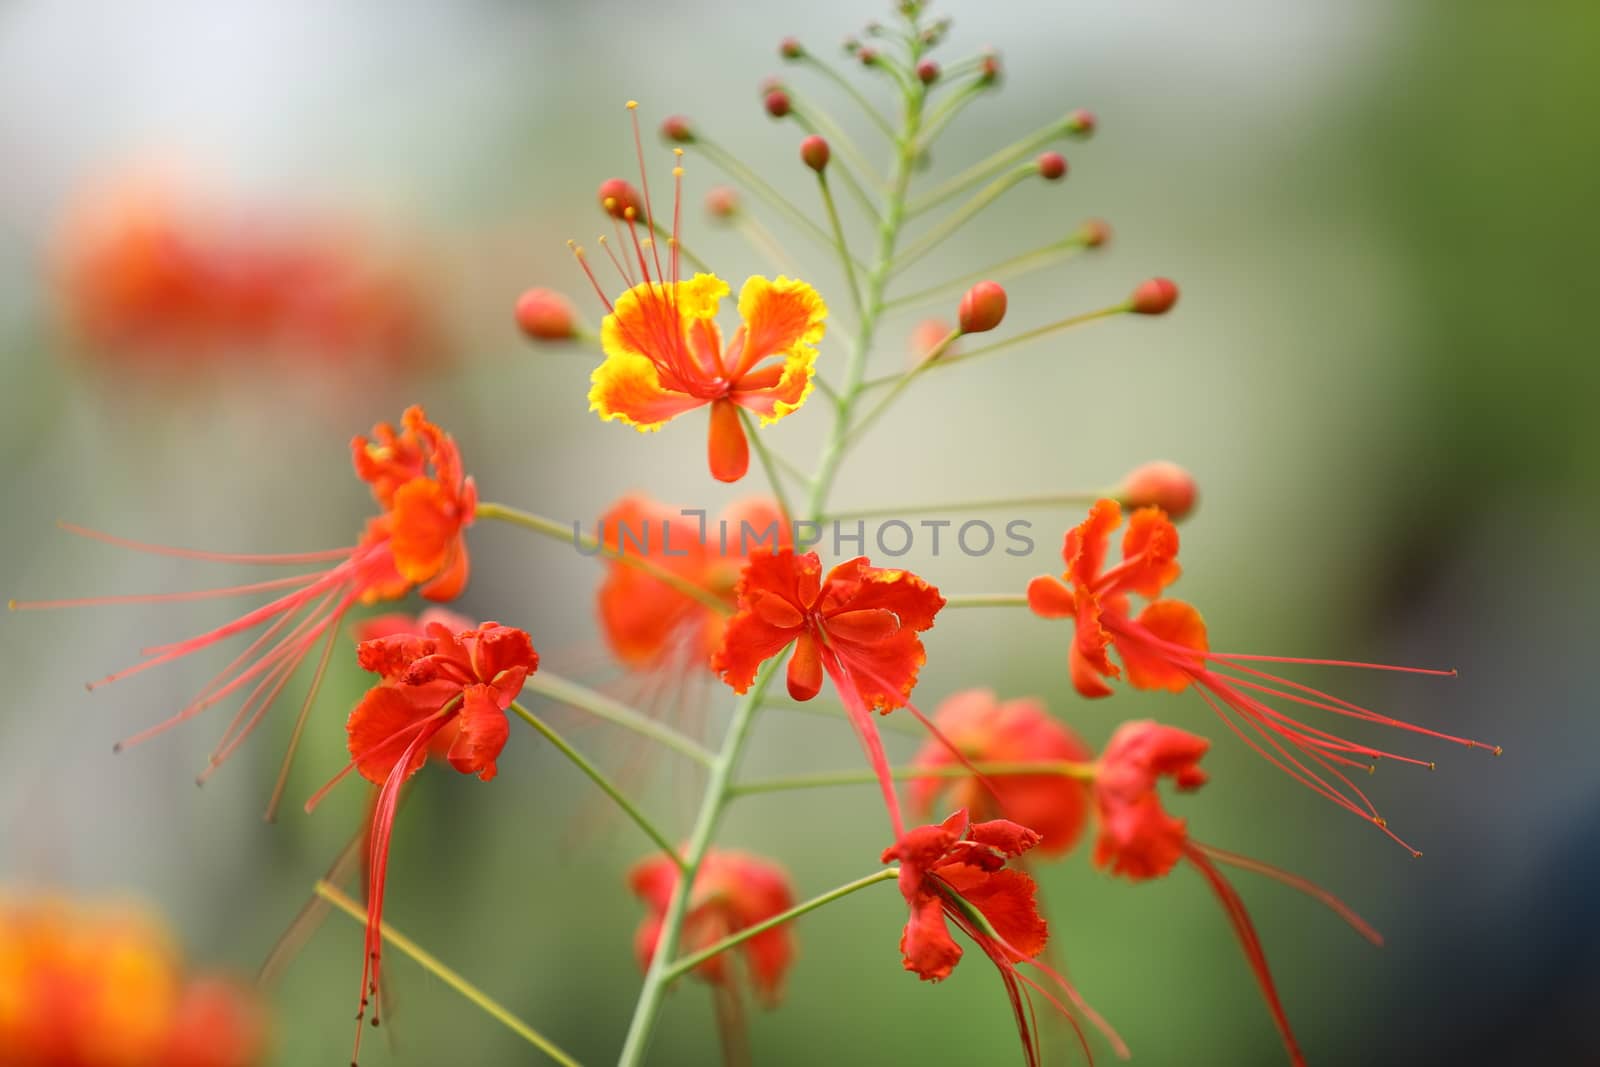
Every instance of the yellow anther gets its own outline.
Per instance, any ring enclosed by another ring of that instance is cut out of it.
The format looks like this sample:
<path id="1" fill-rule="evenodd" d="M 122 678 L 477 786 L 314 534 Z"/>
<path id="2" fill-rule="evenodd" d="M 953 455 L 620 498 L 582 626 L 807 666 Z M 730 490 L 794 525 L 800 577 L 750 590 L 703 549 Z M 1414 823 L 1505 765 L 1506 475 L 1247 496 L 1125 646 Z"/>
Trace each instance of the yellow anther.
<path id="1" fill-rule="evenodd" d="M 630 205 L 624 209 L 623 213 L 625 220 L 632 221 L 636 220 L 638 213 L 636 208 Z"/>
<path id="2" fill-rule="evenodd" d="M 1492 754 L 1497 757 L 1503 755 L 1503 748 L 1497 745 L 1492 748 Z"/>
<path id="3" fill-rule="evenodd" d="M 673 169 L 672 173 L 675 178 L 682 178 L 685 173 L 683 166 L 678 166 Z"/>
<path id="4" fill-rule="evenodd" d="M 626 108 L 630 110 L 636 110 L 639 105 L 637 101 L 631 99 L 626 102 Z"/>
<path id="5" fill-rule="evenodd" d="M 1374 824 L 1381 828 L 1387 828 L 1387 820 L 1380 816 L 1373 816 L 1372 820 Z"/>
<path id="6" fill-rule="evenodd" d="M 684 154 L 684 150 L 680 147 L 674 147 L 672 151 L 673 151 L 674 155 L 681 158 Z"/>

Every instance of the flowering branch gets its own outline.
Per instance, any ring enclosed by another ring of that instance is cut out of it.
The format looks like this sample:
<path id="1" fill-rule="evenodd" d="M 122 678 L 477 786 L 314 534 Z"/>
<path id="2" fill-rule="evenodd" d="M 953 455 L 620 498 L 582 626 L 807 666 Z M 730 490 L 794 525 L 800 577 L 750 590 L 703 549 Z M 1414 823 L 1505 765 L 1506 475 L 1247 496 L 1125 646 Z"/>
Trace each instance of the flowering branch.
<path id="1" fill-rule="evenodd" d="M 730 949 L 755 936 L 867 887 L 895 879 L 899 873 L 898 867 L 889 867 L 819 895 L 762 922 L 751 925 L 701 950 L 684 957 L 673 964 L 666 971 L 668 982 L 688 973 L 706 961 Z"/>
<path id="2" fill-rule="evenodd" d="M 382 923 L 380 927 L 384 939 L 493 1018 L 564 1067 L 582 1067 L 577 1060 L 436 958 L 387 923 Z M 367 911 L 328 881 L 320 880 L 315 885 L 316 893 L 350 917 L 364 924 L 368 921 Z"/>
<path id="3" fill-rule="evenodd" d="M 516 702 L 512 702 L 509 710 L 525 721 L 543 736 L 617 804 L 654 843 L 682 869 L 683 863 L 674 846 L 649 818 L 642 813 L 610 779 L 547 724 Z"/>
<path id="4" fill-rule="evenodd" d="M 601 719 L 653 740 L 709 768 L 717 757 L 699 743 L 669 726 L 655 720 L 604 694 L 542 670 L 524 682 L 524 691 L 537 693 L 559 703 L 579 709 Z"/>
<path id="5" fill-rule="evenodd" d="M 1026 761 L 975 761 L 970 765 L 956 764 L 939 766 L 891 768 L 891 775 L 896 781 L 964 778 L 976 774 L 995 777 L 1016 776 L 1059 776 L 1081 781 L 1092 781 L 1095 776 L 1095 765 L 1089 762 L 1057 760 L 1030 760 Z M 869 771 L 852 770 L 754 780 L 738 783 L 731 790 L 739 796 L 764 793 L 867 784 L 875 784 L 879 779 Z"/>

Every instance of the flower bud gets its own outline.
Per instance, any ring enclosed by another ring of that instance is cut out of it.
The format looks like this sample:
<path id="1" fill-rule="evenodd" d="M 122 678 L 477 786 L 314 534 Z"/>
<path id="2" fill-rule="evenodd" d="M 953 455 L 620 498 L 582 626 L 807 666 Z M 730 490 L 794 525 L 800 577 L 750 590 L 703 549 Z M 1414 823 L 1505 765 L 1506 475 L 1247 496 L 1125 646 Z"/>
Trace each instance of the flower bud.
<path id="1" fill-rule="evenodd" d="M 1136 468 L 1124 478 L 1118 493 L 1124 505 L 1130 508 L 1149 506 L 1159 507 L 1174 521 L 1183 518 L 1193 510 L 1197 496 L 1197 486 L 1192 475 L 1177 464 L 1167 461 L 1152 461 Z"/>
<path id="2" fill-rule="evenodd" d="M 707 212 L 713 219 L 720 220 L 732 219 L 739 211 L 739 198 L 736 190 L 729 186 L 715 186 L 708 190 L 705 199 L 705 207 Z"/>
<path id="3" fill-rule="evenodd" d="M 693 143 L 696 138 L 690 121 L 687 117 L 680 115 L 673 115 L 666 118 L 662 123 L 660 129 L 661 136 L 667 141 L 680 144 Z"/>
<path id="4" fill-rule="evenodd" d="M 805 54 L 803 46 L 797 38 L 791 36 L 785 38 L 780 42 L 779 51 L 780 56 L 788 60 L 796 60 L 802 58 Z"/>
<path id="5" fill-rule="evenodd" d="M 858 53 L 861 47 L 859 40 L 853 36 L 849 36 L 844 39 L 841 46 L 844 52 L 850 55 L 854 55 Z"/>
<path id="6" fill-rule="evenodd" d="M 1002 64 L 998 53 L 992 50 L 987 52 L 981 57 L 980 70 L 980 83 L 987 86 L 997 84 L 1002 74 Z"/>
<path id="7" fill-rule="evenodd" d="M 1097 125 L 1097 119 L 1093 112 L 1080 108 L 1069 113 L 1066 120 L 1068 133 L 1079 138 L 1087 138 L 1093 134 Z"/>
<path id="8" fill-rule="evenodd" d="M 774 89 L 765 94 L 764 105 L 767 112 L 772 118 L 783 118 L 791 112 L 791 100 L 787 92 L 781 89 Z"/>
<path id="9" fill-rule="evenodd" d="M 997 327 L 1003 319 L 1007 308 L 1007 296 L 1004 288 L 994 281 L 982 281 L 971 287 L 963 297 L 959 306 L 959 322 L 961 331 L 966 334 L 987 332 Z"/>
<path id="10" fill-rule="evenodd" d="M 910 335 L 908 342 L 911 366 L 915 368 L 925 362 L 952 331 L 951 324 L 943 320 L 929 318 L 918 323 Z M 956 346 L 952 343 L 940 356 L 948 356 L 954 352 Z"/>
<path id="11" fill-rule="evenodd" d="M 810 135 L 802 141 L 800 147 L 800 157 L 807 166 L 820 174 L 827 166 L 831 156 L 829 145 L 825 139 L 817 135 Z"/>
<path id="12" fill-rule="evenodd" d="M 863 67 L 870 67 L 876 65 L 879 57 L 878 51 L 870 47 L 860 47 L 856 53 L 856 57 Z"/>
<path id="13" fill-rule="evenodd" d="M 603 209 L 615 218 L 625 218 L 630 207 L 636 217 L 640 217 L 642 211 L 640 198 L 634 187 L 622 178 L 611 178 L 601 183 L 598 192 L 598 199 Z"/>
<path id="14" fill-rule="evenodd" d="M 919 63 L 916 69 L 917 76 L 923 84 L 928 85 L 938 80 L 941 72 L 938 63 L 930 58 Z"/>
<path id="15" fill-rule="evenodd" d="M 1086 248 L 1098 248 L 1109 242 L 1111 235 L 1111 229 L 1108 223 L 1100 219 L 1093 219 L 1085 222 L 1079 230 L 1080 238 Z"/>
<path id="16" fill-rule="evenodd" d="M 786 89 L 786 81 L 779 75 L 769 75 L 760 82 L 758 88 L 759 94 L 764 97 L 773 92 Z"/>
<path id="17" fill-rule="evenodd" d="M 516 302 L 515 311 L 516 322 L 524 334 L 531 339 L 543 341 L 560 341 L 576 336 L 576 312 L 565 296 L 552 290 L 541 288 L 532 288 L 523 293 Z"/>
<path id="18" fill-rule="evenodd" d="M 1068 165 L 1066 159 L 1060 154 L 1054 151 L 1041 153 L 1036 160 L 1039 173 L 1045 180 L 1054 181 L 1061 179 L 1067 173 Z"/>
<path id="19" fill-rule="evenodd" d="M 1130 310 L 1136 313 L 1146 315 L 1161 315 L 1170 310 L 1176 303 L 1179 295 L 1178 287 L 1171 280 L 1164 278 L 1153 278 L 1139 285 L 1134 291 L 1130 299 Z"/>

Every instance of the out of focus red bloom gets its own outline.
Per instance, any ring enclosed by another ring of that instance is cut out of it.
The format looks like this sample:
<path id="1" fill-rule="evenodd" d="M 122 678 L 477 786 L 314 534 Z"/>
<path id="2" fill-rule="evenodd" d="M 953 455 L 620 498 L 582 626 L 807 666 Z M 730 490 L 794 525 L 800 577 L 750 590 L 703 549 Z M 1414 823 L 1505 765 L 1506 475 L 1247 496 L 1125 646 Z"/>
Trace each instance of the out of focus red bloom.
<path id="1" fill-rule="evenodd" d="M 213 598 L 287 590 L 275 599 L 218 628 L 178 642 L 145 649 L 142 662 L 90 685 L 94 688 L 205 649 L 233 637 L 266 628 L 185 707 L 166 720 L 127 739 L 121 747 L 141 742 L 243 691 L 247 694 L 219 744 L 203 778 L 229 757 L 260 722 L 295 671 L 321 639 L 331 645 L 347 612 L 355 605 L 397 599 L 414 587 L 433 600 L 452 599 L 465 587 L 470 569 L 463 533 L 475 516 L 476 490 L 472 479 L 464 475 L 459 451 L 450 436 L 428 421 L 420 406 L 406 410 L 400 429 L 380 423 L 369 437 L 357 436 L 351 444 L 356 474 L 368 484 L 380 509 L 353 547 L 297 554 L 263 555 L 212 553 L 136 543 L 68 525 L 70 531 L 138 551 L 217 562 L 282 565 L 333 564 L 328 569 L 243 585 L 199 592 L 59 601 L 12 602 L 12 609 L 88 606 Z M 308 710 L 322 677 L 320 668 L 303 707 Z"/>
<path id="2" fill-rule="evenodd" d="M 691 954 L 738 932 L 781 914 L 794 906 L 794 896 L 787 872 L 773 861 L 739 851 L 711 849 L 707 852 L 696 876 L 683 926 L 682 949 Z M 660 938 L 663 920 L 680 878 L 679 868 L 669 857 L 657 855 L 637 863 L 628 874 L 629 887 L 645 903 L 648 913 L 636 932 L 635 942 L 642 968 L 648 969 Z M 784 923 L 746 939 L 739 947 L 746 966 L 751 987 L 766 1005 L 775 1005 L 781 994 L 785 976 L 796 955 L 791 924 Z M 694 969 L 693 974 L 714 985 L 731 989 L 734 979 L 730 951 L 709 958 Z"/>
<path id="3" fill-rule="evenodd" d="M 1039 844 L 1040 836 L 1031 829 L 1006 820 L 971 823 L 963 809 L 942 822 L 907 830 L 882 856 L 883 863 L 899 862 L 898 884 L 911 912 L 900 941 L 904 967 L 926 981 L 938 981 L 948 977 L 964 953 L 948 929 L 951 922 L 982 950 L 999 972 L 1010 1001 L 1028 1065 L 1038 1064 L 1030 991 L 1039 992 L 1078 1028 L 1070 1010 L 1054 994 L 1018 969 L 1024 962 L 1037 968 L 1121 1047 L 1120 1041 L 1088 1007 L 1063 977 L 1037 960 L 1048 941 L 1048 927 L 1037 906 L 1035 882 L 1026 874 L 1005 865 Z"/>
<path id="4" fill-rule="evenodd" d="M 1092 859 L 1095 865 L 1135 881 L 1165 876 L 1182 856 L 1188 841 L 1185 821 L 1165 814 L 1156 788 L 1160 778 L 1169 777 L 1180 791 L 1194 791 L 1207 781 L 1207 775 L 1197 764 L 1209 747 L 1207 739 L 1148 720 L 1124 723 L 1111 738 L 1099 762 L 1094 783 L 1094 799 L 1100 827 Z"/>
<path id="5" fill-rule="evenodd" d="M 402 784 L 423 766 L 436 739 L 448 729 L 455 733 L 444 756 L 456 771 L 488 781 L 497 775 L 496 761 L 510 734 L 506 711 L 539 661 L 527 632 L 492 622 L 456 634 L 437 622 L 428 625 L 426 635 L 402 634 L 364 642 L 357 648 L 360 666 L 382 677 L 351 713 L 346 726 L 351 764 L 307 803 L 308 811 L 352 769 L 381 788 L 372 817 L 369 850 L 368 921 L 356 1044 L 359 1052 L 362 1019 L 370 1000 L 380 996 L 382 918 L 388 857 Z"/>
<path id="6" fill-rule="evenodd" d="M 737 587 L 738 610 L 729 623 L 712 666 L 737 693 L 747 692 L 762 664 L 793 643 L 787 674 L 788 691 L 795 700 L 808 701 L 820 692 L 824 673 L 833 680 L 880 783 L 896 834 L 902 829 L 898 800 L 870 711 L 887 712 L 906 705 L 926 655 L 919 634 L 931 627 L 945 600 L 935 587 L 908 571 L 872 567 L 864 556 L 837 565 L 824 576 L 818 555 L 785 549 L 775 552 L 763 549 L 752 554 Z"/>
<path id="7" fill-rule="evenodd" d="M 1058 761 L 1087 764 L 1093 753 L 1071 730 L 1050 716 L 1042 704 L 1030 698 L 999 702 L 992 690 L 974 689 L 953 694 L 940 705 L 932 719 L 941 736 L 926 741 L 913 760 L 914 767 L 932 769 L 953 768 L 962 762 L 1031 762 Z M 1058 856 L 1074 846 L 1087 820 L 1089 793 L 1084 782 L 1064 774 L 1014 775 L 994 775 L 983 781 L 971 775 L 956 779 L 918 778 L 910 786 L 910 800 L 916 817 L 927 818 L 936 802 L 967 810 L 979 821 L 1003 817 L 1029 827 L 1040 835 L 1039 853 Z"/>
<path id="8" fill-rule="evenodd" d="M 638 494 L 618 500 L 599 520 L 599 538 L 608 550 L 648 559 L 657 566 L 724 599 L 731 610 L 736 604 L 734 591 L 750 549 L 757 544 L 787 545 L 790 539 L 787 521 L 774 501 L 758 498 L 733 503 L 719 517 L 704 524 L 683 512 Z M 603 636 L 617 658 L 629 667 L 649 669 L 680 663 L 685 667 L 705 667 L 721 644 L 727 616 L 642 570 L 608 556 L 606 576 L 597 596 Z"/>
<path id="9" fill-rule="evenodd" d="M 1109 536 L 1121 523 L 1121 508 L 1114 500 L 1097 500 L 1085 521 L 1065 534 L 1063 552 L 1066 568 L 1061 577 L 1039 576 L 1028 585 L 1028 604 L 1040 617 L 1072 617 L 1077 630 L 1067 658 L 1073 683 L 1083 696 L 1102 697 L 1113 692 L 1105 680 L 1123 677 L 1136 688 L 1177 692 L 1193 686 L 1230 728 L 1254 750 L 1296 780 L 1370 822 L 1404 845 L 1342 768 L 1369 769 L 1371 760 L 1388 759 L 1431 767 L 1429 762 L 1382 750 L 1297 721 L 1264 701 L 1266 697 L 1473 747 L 1492 747 L 1388 717 L 1304 684 L 1279 677 L 1250 665 L 1254 663 L 1295 663 L 1450 676 L 1455 672 L 1334 660 L 1221 653 L 1210 650 L 1206 626 L 1199 612 L 1186 602 L 1161 598 L 1162 591 L 1180 576 L 1178 531 L 1162 509 L 1147 506 L 1134 511 L 1122 542 L 1122 563 L 1106 567 Z M 1131 614 L 1132 594 L 1151 601 L 1138 615 Z M 1122 666 L 1109 657 L 1114 649 Z"/>
<path id="10" fill-rule="evenodd" d="M 190 977 L 163 927 L 141 911 L 114 905 L 89 906 L 54 896 L 0 895 L 0 1063 L 8 1067 L 251 1067 L 265 1061 L 267 1041 L 266 1015 L 251 990 L 216 976 Z"/>
<path id="11" fill-rule="evenodd" d="M 342 227 L 283 217 L 263 220 L 260 208 L 237 205 L 208 209 L 196 206 L 203 197 L 170 181 L 137 176 L 88 192 L 74 204 L 59 240 L 61 299 L 70 327 L 94 355 L 186 370 L 264 354 L 313 366 L 408 365 L 439 354 L 439 336 L 422 281 L 397 265 L 396 257 Z"/>

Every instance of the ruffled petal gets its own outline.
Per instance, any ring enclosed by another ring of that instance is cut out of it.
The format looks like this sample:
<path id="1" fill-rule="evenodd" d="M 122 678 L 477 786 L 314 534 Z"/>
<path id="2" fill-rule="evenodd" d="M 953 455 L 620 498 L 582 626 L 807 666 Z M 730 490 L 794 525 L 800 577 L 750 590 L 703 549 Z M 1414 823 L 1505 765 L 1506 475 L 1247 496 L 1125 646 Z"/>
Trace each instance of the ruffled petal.
<path id="1" fill-rule="evenodd" d="M 1116 584 L 1118 588 L 1137 593 L 1148 598 L 1155 598 L 1181 575 L 1181 566 L 1177 561 L 1179 538 L 1176 528 L 1161 509 L 1154 507 L 1142 507 L 1133 512 L 1124 536 L 1122 550 L 1127 570 Z"/>
<path id="2" fill-rule="evenodd" d="M 787 548 L 776 552 L 760 549 L 751 554 L 735 590 L 739 608 L 724 631 L 722 644 L 713 658 L 713 669 L 737 692 L 743 693 L 748 689 L 762 663 L 780 651 L 799 635 L 801 629 L 774 624 L 770 619 L 773 608 L 762 612 L 756 609 L 765 598 L 775 597 L 789 606 L 798 617 L 813 601 L 802 598 L 802 590 L 816 590 L 821 564 L 813 552 L 798 556 Z"/>
<path id="3" fill-rule="evenodd" d="M 645 357 L 608 348 L 606 359 L 593 371 L 588 399 L 591 411 L 597 412 L 606 421 L 618 420 L 641 431 L 654 431 L 675 417 L 704 404 L 706 400 L 666 386 L 656 365 Z"/>
<path id="4" fill-rule="evenodd" d="M 810 348 L 802 348 L 785 357 L 781 364 L 773 364 L 750 371 L 735 381 L 728 395 L 733 402 L 757 415 L 763 426 L 773 423 L 802 406 L 814 388 L 816 351 Z"/>
<path id="5" fill-rule="evenodd" d="M 1121 524 L 1121 507 L 1115 500 L 1101 498 L 1094 503 L 1085 521 L 1067 532 L 1064 539 L 1063 552 L 1068 580 L 1081 587 L 1091 587 L 1103 568 L 1109 536 Z"/>
<path id="6" fill-rule="evenodd" d="M 383 785 L 438 708 L 417 705 L 413 688 L 386 685 L 370 688 L 346 720 L 348 752 L 363 777 L 376 784 Z M 416 745 L 404 776 L 409 777 L 422 767 L 426 759 L 427 748 Z"/>
<path id="7" fill-rule="evenodd" d="M 1154 645 L 1133 637 L 1117 636 L 1116 647 L 1128 675 L 1128 682 L 1137 689 L 1180 692 L 1193 682 L 1191 671 L 1204 667 L 1203 655 L 1189 656 L 1180 651 Z M 1203 653 L 1208 649 L 1207 631 L 1200 613 L 1188 603 L 1175 600 L 1160 600 L 1148 605 L 1135 621 L 1135 628 L 1144 630 L 1154 639 Z"/>
<path id="8" fill-rule="evenodd" d="M 440 575 L 452 561 L 452 554 L 457 550 L 463 519 L 455 494 L 433 479 L 424 477 L 414 479 L 395 490 L 391 512 L 390 541 L 397 570 L 410 583 L 424 583 Z"/>
<path id="9" fill-rule="evenodd" d="M 982 913 L 1003 943 L 1002 948 L 1014 961 L 1034 958 L 1044 951 L 1048 940 L 1048 925 L 1038 911 L 1035 881 L 1026 873 L 1008 868 L 992 871 L 983 871 L 968 867 L 957 872 L 941 870 L 940 875 L 970 904 Z"/>
<path id="10" fill-rule="evenodd" d="M 924 892 L 911 902 L 911 913 L 903 932 L 900 944 L 905 969 L 913 972 L 926 981 L 939 981 L 948 977 L 963 955 L 963 951 L 951 936 L 945 918 L 943 902 L 934 894 Z"/>
<path id="11" fill-rule="evenodd" d="M 496 761 L 509 737 L 509 722 L 499 703 L 496 689 L 488 685 L 475 685 L 464 688 L 462 708 L 456 718 L 459 732 L 448 750 L 447 759 L 457 771 L 464 774 L 476 774 L 483 782 L 493 779 L 497 773 Z"/>
<path id="12" fill-rule="evenodd" d="M 828 310 L 820 295 L 807 283 L 781 276 L 773 280 L 758 276 L 749 277 L 739 295 L 739 312 L 744 324 L 743 344 L 739 363 L 730 376 L 737 380 L 762 360 L 773 355 L 792 356 L 818 343 L 824 334 Z"/>

